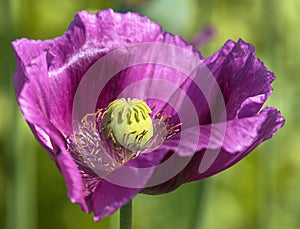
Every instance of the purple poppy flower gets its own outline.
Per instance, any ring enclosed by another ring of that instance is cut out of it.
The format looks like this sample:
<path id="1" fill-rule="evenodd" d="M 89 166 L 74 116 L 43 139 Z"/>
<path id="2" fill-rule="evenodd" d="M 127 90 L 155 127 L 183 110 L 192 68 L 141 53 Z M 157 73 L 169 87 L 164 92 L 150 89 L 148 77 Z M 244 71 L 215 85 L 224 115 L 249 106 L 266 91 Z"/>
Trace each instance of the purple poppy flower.
<path id="1" fill-rule="evenodd" d="M 274 80 L 274 76 L 255 55 L 254 47 L 241 40 L 235 42 L 230 40 L 218 51 L 209 58 L 205 58 L 197 51 L 180 37 L 163 31 L 159 25 L 135 13 L 120 14 L 107 9 L 96 14 L 90 14 L 84 11 L 77 14 L 64 35 L 55 39 L 42 41 L 38 40 L 19 39 L 12 43 L 16 56 L 17 70 L 14 76 L 16 96 L 21 110 L 35 136 L 58 167 L 65 179 L 69 197 L 73 203 L 79 203 L 84 213 L 94 212 L 96 221 L 111 214 L 139 193 L 156 194 L 170 192 L 184 183 L 202 179 L 215 174 L 233 165 L 243 158 L 262 142 L 270 138 L 284 123 L 284 119 L 276 109 L 271 107 L 260 109 L 272 91 L 270 84 Z M 144 119 L 142 127 L 147 130 L 137 134 L 138 126 L 132 128 L 122 124 L 127 118 L 132 124 Z M 110 72 L 114 76 L 109 79 L 100 74 L 100 78 L 91 78 L 91 82 L 85 83 L 89 76 L 94 75 L 103 68 L 105 72 Z M 199 70 L 189 71 L 189 77 L 184 71 L 192 65 L 194 60 L 201 63 L 200 72 L 208 70 L 206 74 L 199 74 Z M 143 61 L 137 62 L 145 56 L 156 57 L 157 63 Z M 114 116 L 120 117 L 121 124 L 113 121 Z M 134 62 L 132 66 L 124 65 L 125 61 Z M 169 163 L 167 167 L 159 168 L 165 161 Z M 206 79 L 208 75 L 212 76 L 211 83 Z M 182 58 L 183 53 L 191 58 Z"/>

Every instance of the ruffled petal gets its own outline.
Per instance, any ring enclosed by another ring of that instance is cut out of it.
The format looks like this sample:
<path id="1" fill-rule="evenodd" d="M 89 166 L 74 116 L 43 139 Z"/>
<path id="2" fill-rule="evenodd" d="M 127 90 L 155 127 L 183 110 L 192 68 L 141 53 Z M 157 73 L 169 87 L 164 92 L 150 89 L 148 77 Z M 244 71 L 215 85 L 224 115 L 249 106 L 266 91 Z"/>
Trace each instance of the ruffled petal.
<path id="1" fill-rule="evenodd" d="M 141 42 L 155 41 L 161 33 L 161 27 L 157 24 L 144 17 L 134 13 L 130 13 L 124 14 L 116 13 L 111 10 L 107 10 L 94 14 L 90 14 L 86 11 L 78 12 L 65 35 L 57 39 L 49 50 L 47 57 L 49 68 L 49 82 L 52 93 L 52 112 L 57 128 L 63 129 L 66 135 L 72 134 L 72 129 L 71 125 L 73 102 L 79 83 L 86 72 L 95 61 L 114 49 Z M 91 86 L 84 91 L 101 94 Z M 93 105 L 95 111 L 96 101 Z"/>
<path id="2" fill-rule="evenodd" d="M 199 144 L 199 151 L 190 155 L 188 163 L 183 170 L 176 174 L 175 173 L 173 178 L 159 185 L 147 188 L 142 192 L 149 194 L 160 194 L 172 191 L 184 183 L 206 178 L 220 172 L 233 165 L 250 153 L 255 148 L 262 142 L 272 137 L 275 132 L 284 125 L 284 119 L 276 109 L 269 107 L 263 110 L 260 114 L 256 116 L 228 122 L 227 124 L 225 138 L 216 136 L 214 142 L 208 145 L 208 139 L 204 140 L 203 145 Z"/>
<path id="3" fill-rule="evenodd" d="M 46 51 L 49 47 L 50 41 L 41 42 L 23 39 L 12 43 L 16 52 L 18 64 L 17 67 L 17 71 L 14 76 L 16 91 L 16 95 L 19 105 L 24 117 L 28 123 L 37 139 L 50 154 L 51 159 L 55 161 L 65 179 L 68 191 L 68 195 L 72 202 L 79 203 L 84 211 L 87 212 L 87 208 L 84 200 L 82 194 L 83 187 L 80 175 L 76 165 L 70 155 L 65 148 L 65 139 L 62 133 L 53 125 L 51 113 L 51 103 L 49 103 L 49 89 L 46 56 Z M 27 50 L 30 46 L 31 52 Z"/>
<path id="4" fill-rule="evenodd" d="M 47 40 L 43 41 L 39 40 L 31 40 L 24 38 L 13 41 L 12 44 L 13 48 L 15 52 L 17 58 L 17 62 L 20 64 L 17 67 L 18 70 L 20 70 L 21 65 L 26 66 L 30 64 L 32 60 L 39 56 L 42 52 L 46 50 L 51 46 L 54 41 L 55 40 Z"/>
<path id="5" fill-rule="evenodd" d="M 232 121 L 228 123 L 225 138 L 221 148 L 216 150 L 213 148 L 208 149 L 203 155 L 203 151 L 197 153 L 202 156 L 200 156 L 193 162 L 197 165 L 197 169 L 189 179 L 189 181 L 202 179 L 222 171 L 238 162 L 264 141 L 272 137 L 278 129 L 284 125 L 285 121 L 278 110 L 272 107 L 268 107 L 255 116 Z"/>
<path id="6" fill-rule="evenodd" d="M 183 140 L 181 135 L 177 135 L 166 144 L 169 148 L 177 152 L 181 156 L 193 156 L 195 147 L 197 152 L 207 148 L 213 150 L 223 148 L 226 152 L 234 154 L 242 151 L 248 148 L 258 136 L 258 135 L 267 122 L 271 126 L 273 123 L 275 131 L 276 130 L 284 125 L 284 120 L 280 113 L 273 108 L 267 107 L 262 112 L 255 116 L 232 120 L 222 123 L 212 124 L 189 128 L 183 131 L 185 137 Z M 182 145 L 178 150 L 176 144 L 179 140 L 184 141 L 180 144 Z M 270 131 L 269 126 L 267 130 Z M 193 136 L 199 136 L 197 138 Z M 273 118 L 277 117 L 277 119 Z"/>
<path id="7" fill-rule="evenodd" d="M 63 141 L 63 137 L 61 133 L 51 122 L 49 112 L 51 109 L 48 102 L 48 93 L 47 66 L 45 60 L 46 56 L 46 52 L 42 50 L 43 45 L 32 40 L 33 45 L 30 45 L 32 41 L 24 40 L 21 42 L 17 42 L 13 45 L 16 50 L 17 60 L 17 71 L 14 76 L 14 83 L 17 100 L 24 117 L 29 124 L 35 135 L 45 149 L 49 152 L 53 160 L 54 150 L 57 146 L 55 143 Z M 37 53 L 41 51 L 38 56 L 33 57 L 34 55 L 30 57 L 25 55 L 24 47 L 19 47 L 17 43 L 21 43 L 20 46 L 24 45 L 24 43 L 32 47 L 33 51 L 32 53 Z M 24 65 L 31 57 L 33 58 L 28 65 Z M 34 45 L 37 43 L 37 47 L 35 50 Z"/>
<path id="8" fill-rule="evenodd" d="M 70 200 L 74 203 L 78 203 L 80 205 L 82 210 L 87 213 L 89 212 L 87 205 L 83 196 L 83 187 L 82 178 L 79 172 L 78 168 L 70 154 L 65 150 L 60 150 L 55 159 L 57 165 L 60 170 L 60 171 L 64 177 L 68 193 L 68 196 Z"/>
<path id="9" fill-rule="evenodd" d="M 220 50 L 204 61 L 212 73 L 216 78 L 221 89 L 226 103 L 227 118 L 232 120 L 235 116 L 239 118 L 248 117 L 257 113 L 272 91 L 270 84 L 275 79 L 274 74 L 269 71 L 259 59 L 255 57 L 255 50 L 253 46 L 240 40 L 236 43 L 233 41 L 229 40 Z M 263 95 L 261 100 L 251 101 L 249 98 L 258 96 Z M 248 99 L 247 105 L 246 107 L 241 107 L 247 99 Z M 237 112 L 242 109 L 243 111 Z"/>

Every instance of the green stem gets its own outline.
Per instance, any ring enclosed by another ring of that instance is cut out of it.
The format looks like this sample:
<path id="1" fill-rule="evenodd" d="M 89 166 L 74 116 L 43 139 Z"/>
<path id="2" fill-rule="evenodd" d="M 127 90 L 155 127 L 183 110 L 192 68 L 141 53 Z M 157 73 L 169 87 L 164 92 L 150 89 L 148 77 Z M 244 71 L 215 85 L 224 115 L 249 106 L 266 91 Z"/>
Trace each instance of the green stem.
<path id="1" fill-rule="evenodd" d="M 132 200 L 129 201 L 129 202 L 120 209 L 120 229 L 132 229 Z"/>
<path id="2" fill-rule="evenodd" d="M 206 228 L 206 217 L 205 213 L 206 213 L 205 209 L 207 208 L 207 199 L 209 198 L 208 194 L 212 190 L 208 190 L 212 188 L 211 181 L 205 180 L 200 180 L 202 181 L 198 181 L 198 186 L 196 190 L 195 202 L 194 214 L 191 223 L 192 225 L 189 227 L 195 229 Z"/>

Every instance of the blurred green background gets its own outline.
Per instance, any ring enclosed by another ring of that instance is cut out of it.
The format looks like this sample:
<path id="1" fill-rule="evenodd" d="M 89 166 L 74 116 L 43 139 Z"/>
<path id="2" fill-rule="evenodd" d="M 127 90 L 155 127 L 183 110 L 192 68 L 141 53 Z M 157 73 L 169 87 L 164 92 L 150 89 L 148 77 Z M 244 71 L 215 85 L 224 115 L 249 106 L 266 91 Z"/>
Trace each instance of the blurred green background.
<path id="1" fill-rule="evenodd" d="M 216 229 L 223 228 L 238 229 L 242 228 L 247 229 L 259 228 L 270 229 L 283 228 L 287 229 L 300 228 L 300 126 L 298 118 L 300 117 L 300 79 L 299 75 L 300 65 L 300 0 L 140 0 L 112 0 L 1 0 L 0 5 L 0 159 L 0 228 L 7 229 L 67 229 L 118 228 L 118 212 L 98 223 L 93 222 L 92 215 L 83 214 L 79 207 L 68 200 L 64 181 L 58 170 L 35 140 L 19 111 L 15 100 L 12 77 L 15 70 L 14 56 L 10 43 L 14 39 L 25 37 L 36 39 L 48 39 L 62 35 L 76 12 L 85 9 L 93 12 L 110 7 L 118 11 L 137 11 L 162 24 L 165 30 L 181 35 L 189 41 L 205 26 L 214 26 L 217 32 L 213 39 L 204 47 L 199 47 L 206 57 L 219 49 L 226 40 L 242 38 L 246 41 L 254 44 L 257 50 L 257 55 L 278 77 L 273 84 L 274 92 L 267 103 L 279 108 L 287 120 L 285 127 L 279 131 L 273 139 L 264 143 L 249 156 L 233 167 L 211 178 L 198 182 L 184 185 L 170 194 L 155 196 L 139 195 L 134 201 L 134 228 L 143 229 L 157 228 L 204 229 Z"/>

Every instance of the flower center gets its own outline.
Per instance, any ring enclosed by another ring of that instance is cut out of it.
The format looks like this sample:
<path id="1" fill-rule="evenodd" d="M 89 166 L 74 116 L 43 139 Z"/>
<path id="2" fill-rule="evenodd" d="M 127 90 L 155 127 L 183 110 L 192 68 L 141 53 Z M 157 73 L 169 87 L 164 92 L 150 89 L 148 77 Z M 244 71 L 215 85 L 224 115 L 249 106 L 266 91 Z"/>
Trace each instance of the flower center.
<path id="1" fill-rule="evenodd" d="M 168 123 L 172 116 L 163 116 L 163 109 L 157 112 L 153 115 L 155 107 L 151 110 L 144 101 L 136 99 L 126 99 L 122 98 L 114 101 L 109 104 L 107 108 L 101 108 L 95 113 L 85 115 L 72 135 L 67 138 L 68 151 L 70 152 L 80 168 L 87 166 L 93 169 L 98 174 L 107 174 L 111 172 L 121 164 L 125 164 L 128 160 L 155 149 L 171 138 L 175 135 L 180 132 L 181 123 L 173 124 Z"/>
<path id="2" fill-rule="evenodd" d="M 152 111 L 144 101 L 135 98 L 133 99 L 128 98 L 127 100 L 124 98 L 114 100 L 108 105 L 106 114 L 104 115 L 101 127 L 105 127 L 107 136 L 109 136 L 110 132 L 113 136 L 117 144 L 130 150 L 139 150 L 145 146 L 153 136 L 153 126 L 151 117 L 149 116 Z"/>

